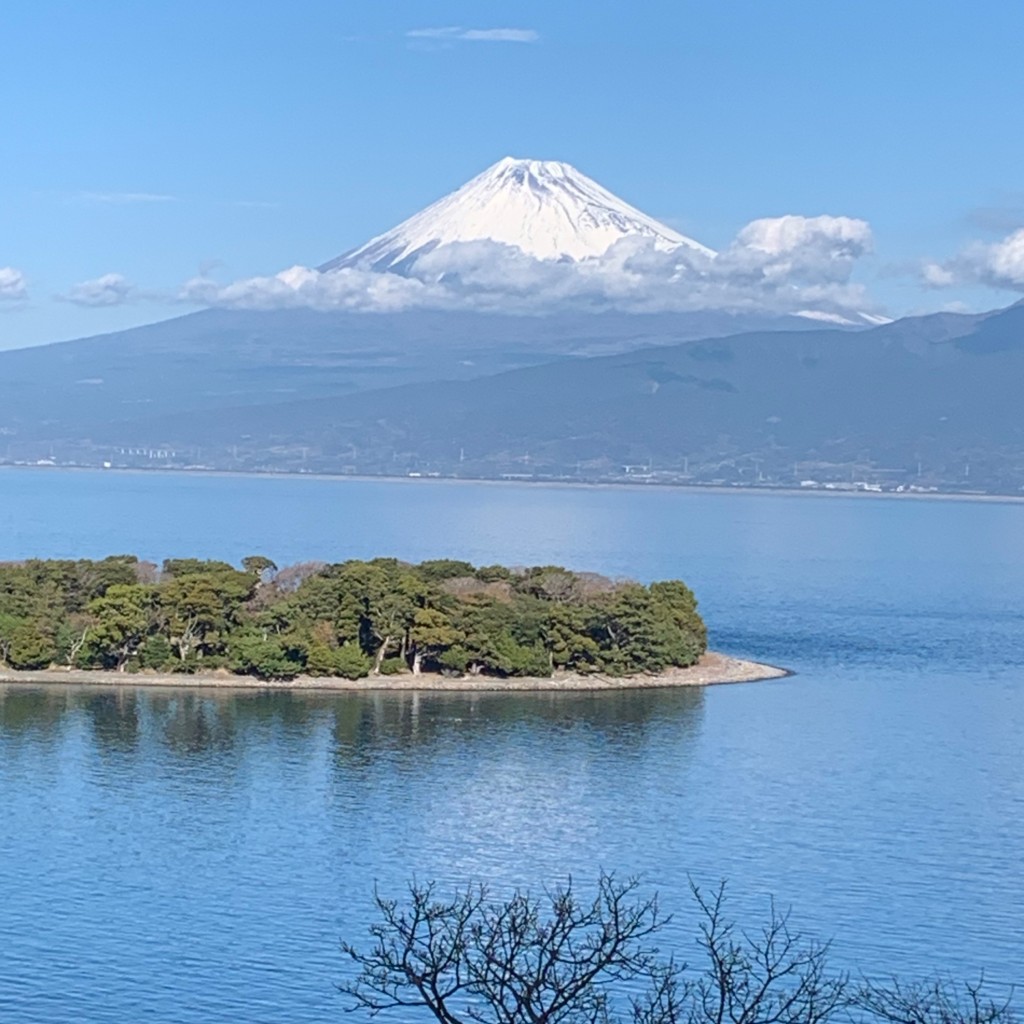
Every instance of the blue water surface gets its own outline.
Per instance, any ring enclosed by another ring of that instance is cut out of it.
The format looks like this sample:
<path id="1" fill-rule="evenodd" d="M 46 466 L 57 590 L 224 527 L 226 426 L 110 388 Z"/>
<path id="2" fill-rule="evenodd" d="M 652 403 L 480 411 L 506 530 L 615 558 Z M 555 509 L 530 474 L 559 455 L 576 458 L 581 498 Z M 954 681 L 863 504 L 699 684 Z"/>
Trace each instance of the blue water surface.
<path id="1" fill-rule="evenodd" d="M 834 938 L 836 962 L 866 972 L 985 974 L 997 986 L 1024 980 L 1024 504 L 445 483 L 0 470 L 0 558 L 97 556 L 128 551 L 145 557 L 270 555 L 279 563 L 391 555 L 414 560 L 447 555 L 482 563 L 552 563 L 644 580 L 681 576 L 696 589 L 716 648 L 794 668 L 796 676 L 775 682 L 684 691 L 546 695 L 238 695 L 13 687 L 0 689 L 0 1018 L 32 1022 L 315 1022 L 340 1019 L 345 1003 L 333 986 L 344 974 L 337 942 L 362 937 L 371 919 L 372 885 L 394 893 L 413 875 L 453 884 L 481 878 L 501 890 L 574 876 L 583 884 L 603 868 L 640 873 L 678 915 L 669 939 L 684 957 L 694 956 L 687 878 L 709 885 L 728 878 L 737 918 L 757 924 L 772 893 L 807 931 Z"/>

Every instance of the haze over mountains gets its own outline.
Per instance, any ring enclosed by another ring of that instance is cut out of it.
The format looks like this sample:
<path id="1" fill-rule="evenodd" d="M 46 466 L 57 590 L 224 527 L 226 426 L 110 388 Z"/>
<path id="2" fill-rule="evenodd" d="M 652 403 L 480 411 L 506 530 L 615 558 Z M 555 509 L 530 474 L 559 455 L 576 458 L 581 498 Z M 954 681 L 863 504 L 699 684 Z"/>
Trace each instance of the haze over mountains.
<path id="1" fill-rule="evenodd" d="M 358 393 L 153 417 L 92 426 L 90 437 L 97 450 L 115 454 L 126 445 L 177 449 L 177 459 L 233 468 L 589 479 L 623 479 L 793 485 L 806 481 L 1016 491 L 1024 480 L 1024 418 L 1020 414 L 1019 383 L 1024 377 L 1024 306 L 976 317 L 946 314 L 904 320 L 864 332 L 814 331 L 754 333 L 636 350 L 609 356 L 567 359 L 470 380 L 420 383 Z"/>
<path id="2" fill-rule="evenodd" d="M 566 164 L 506 159 L 407 221 L 315 270 L 300 268 L 210 296 L 215 308 L 143 328 L 73 342 L 0 353 L 0 458 L 11 461 L 315 471 L 788 484 L 807 482 L 1016 491 L 1024 484 L 1024 443 L 1017 391 L 1024 369 L 1024 308 L 977 316 L 945 314 L 874 326 L 885 319 L 839 300 L 858 297 L 847 281 L 855 257 L 869 241 L 863 223 L 843 218 L 782 218 L 750 224 L 727 251 L 717 252 L 644 214 Z"/>

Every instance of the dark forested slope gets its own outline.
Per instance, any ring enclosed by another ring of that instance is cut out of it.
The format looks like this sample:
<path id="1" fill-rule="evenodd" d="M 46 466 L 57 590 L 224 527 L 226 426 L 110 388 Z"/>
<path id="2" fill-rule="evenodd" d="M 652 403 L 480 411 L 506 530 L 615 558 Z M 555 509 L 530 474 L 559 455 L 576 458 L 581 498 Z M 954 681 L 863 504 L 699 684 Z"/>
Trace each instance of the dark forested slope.
<path id="1" fill-rule="evenodd" d="M 228 447 L 258 465 L 301 445 L 310 466 L 347 466 L 368 471 L 469 468 L 486 474 L 515 471 L 570 473 L 580 468 L 634 464 L 720 476 L 740 472 L 804 474 L 837 466 L 867 466 L 877 472 L 996 481 L 1001 486 L 1024 482 L 1024 419 L 1019 398 L 1024 377 L 1024 307 L 1018 306 L 984 317 L 935 316 L 902 321 L 865 332 L 762 333 L 658 347 L 605 357 L 563 360 L 473 380 L 413 385 L 349 396 L 149 421 L 96 431 L 96 443 L 125 443 L 134 438 L 170 445 L 204 445 L 208 454 Z"/>
<path id="2" fill-rule="evenodd" d="M 492 313 L 425 311 L 393 313 L 320 312 L 300 309 L 273 311 L 209 310 L 134 329 L 64 343 L 0 352 L 0 432 L 13 443 L 34 438 L 81 440 L 98 424 L 199 410 L 212 412 L 231 407 L 313 399 L 442 378 L 466 379 L 573 355 L 594 355 L 766 327 L 788 329 L 812 325 L 794 318 L 692 313 L 637 315 L 612 313 L 517 316 Z"/>

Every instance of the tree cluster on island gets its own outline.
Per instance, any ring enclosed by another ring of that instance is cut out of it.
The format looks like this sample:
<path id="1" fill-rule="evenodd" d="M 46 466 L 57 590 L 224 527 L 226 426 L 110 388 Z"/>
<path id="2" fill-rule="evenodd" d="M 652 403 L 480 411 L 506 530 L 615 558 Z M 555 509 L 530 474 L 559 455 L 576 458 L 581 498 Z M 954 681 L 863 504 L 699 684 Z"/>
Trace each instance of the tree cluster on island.
<path id="1" fill-rule="evenodd" d="M 376 916 L 367 946 L 341 943 L 348 969 L 338 989 L 350 999 L 347 1009 L 366 1017 L 433 1020 L 441 1024 L 1017 1024 L 1011 987 L 978 982 L 957 982 L 941 974 L 921 979 L 859 977 L 833 965 L 830 944 L 799 934 L 773 900 L 760 924 L 745 929 L 728 912 L 725 883 L 707 893 L 691 881 L 693 904 L 693 961 L 665 950 L 671 917 L 662 912 L 657 895 L 642 896 L 638 878 L 621 879 L 602 871 L 593 896 L 580 895 L 572 880 L 538 894 L 518 888 L 503 899 L 479 882 L 443 895 L 435 883 L 410 883 L 406 899 L 387 898 L 375 891 Z"/>
<path id="2" fill-rule="evenodd" d="M 0 664 L 18 670 L 60 668 L 197 673 L 220 670 L 267 679 L 290 679 L 301 675 L 358 678 L 373 674 L 434 672 L 450 675 L 548 676 L 557 671 L 625 676 L 693 665 L 706 650 L 706 631 L 692 591 L 679 580 L 644 585 L 551 566 L 512 569 L 497 565 L 477 568 L 464 561 L 440 559 L 413 565 L 389 558 L 331 564 L 305 563 L 280 570 L 265 556 L 248 556 L 240 569 L 220 560 L 168 559 L 160 567 L 132 556 L 113 556 L 100 560 L 30 560 L 0 564 Z"/>

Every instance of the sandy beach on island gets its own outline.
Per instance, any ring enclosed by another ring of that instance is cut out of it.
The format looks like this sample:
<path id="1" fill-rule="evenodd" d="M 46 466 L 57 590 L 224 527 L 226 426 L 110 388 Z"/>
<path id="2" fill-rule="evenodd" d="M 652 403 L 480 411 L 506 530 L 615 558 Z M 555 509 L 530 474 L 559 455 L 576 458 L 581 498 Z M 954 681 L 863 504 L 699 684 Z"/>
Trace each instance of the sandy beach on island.
<path id="1" fill-rule="evenodd" d="M 305 692 L 309 691 L 364 692 L 408 691 L 469 692 L 522 692 L 595 691 L 700 686 L 760 681 L 785 677 L 791 674 L 788 670 L 715 652 L 707 652 L 696 665 L 686 669 L 674 668 L 661 673 L 621 677 L 561 673 L 549 678 L 531 677 L 502 679 L 478 676 L 454 678 L 435 674 L 379 676 L 352 680 L 335 677 L 299 677 L 293 680 L 268 681 L 222 671 L 208 674 L 161 674 L 145 672 L 129 673 L 83 670 L 62 670 L 20 671 L 0 668 L 0 685 L 127 687 Z"/>

